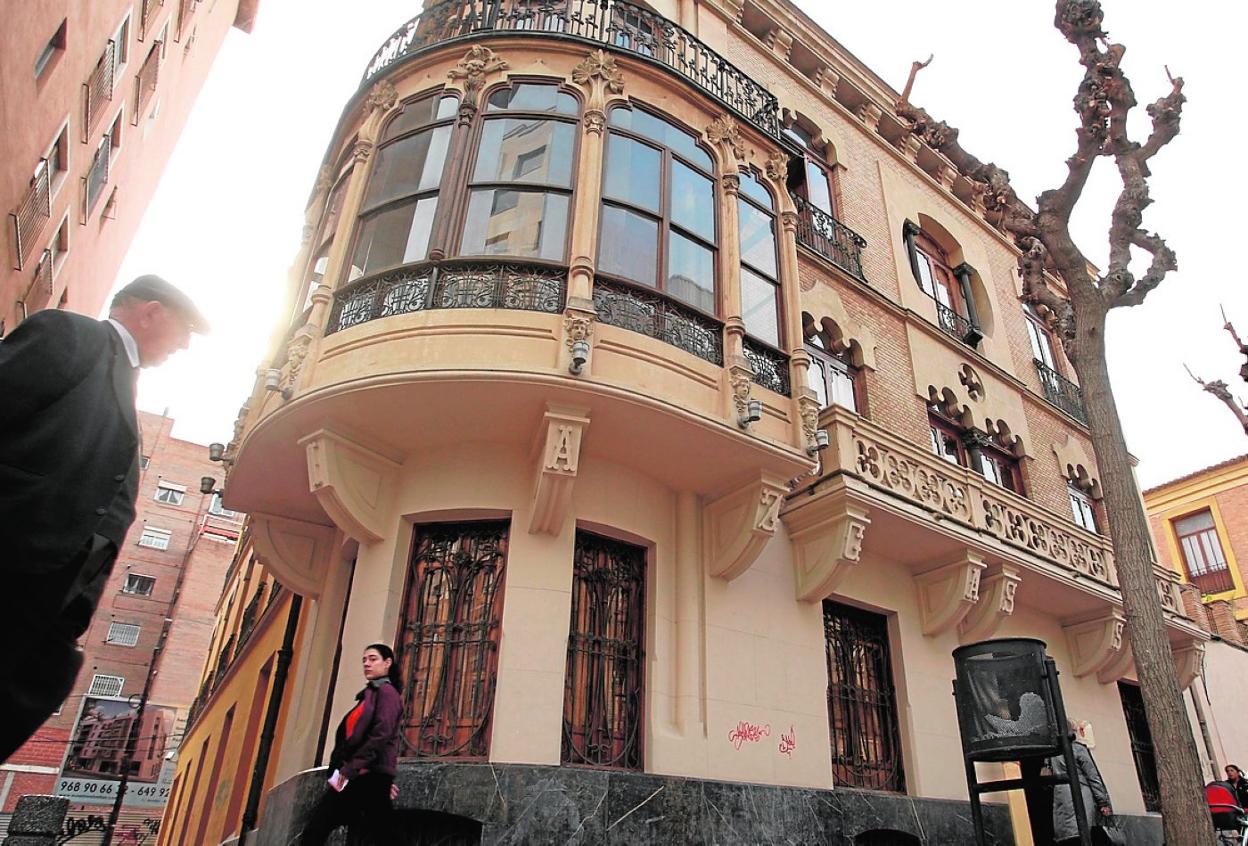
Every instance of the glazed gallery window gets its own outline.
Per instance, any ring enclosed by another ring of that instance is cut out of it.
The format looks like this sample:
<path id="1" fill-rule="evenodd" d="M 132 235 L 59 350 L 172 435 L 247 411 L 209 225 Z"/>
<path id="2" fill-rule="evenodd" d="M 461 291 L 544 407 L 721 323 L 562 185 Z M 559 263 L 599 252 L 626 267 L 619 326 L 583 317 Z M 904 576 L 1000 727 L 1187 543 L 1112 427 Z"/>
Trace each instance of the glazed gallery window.
<path id="1" fill-rule="evenodd" d="M 361 207 L 347 280 L 423 259 L 426 255 L 458 102 L 454 96 L 434 96 L 408 103 L 398 115 L 389 121 L 380 137 L 376 157 Z M 323 236 L 333 234 L 322 226 Z M 330 214 L 338 214 L 331 206 Z"/>
<path id="2" fill-rule="evenodd" d="M 779 316 L 782 312 L 778 271 L 775 210 L 771 194 L 752 172 L 741 172 L 738 203 L 740 252 L 741 256 L 740 285 L 742 315 L 746 332 L 752 337 L 779 349 L 782 339 Z"/>
<path id="3" fill-rule="evenodd" d="M 1173 522 L 1174 531 L 1179 543 L 1189 580 L 1206 594 L 1234 589 L 1234 584 L 1219 537 L 1215 521 L 1210 510 L 1206 509 Z"/>
<path id="4" fill-rule="evenodd" d="M 825 600 L 823 604 L 828 680 L 827 692 L 834 779 L 836 784 L 869 789 L 905 792 L 905 784 L 886 617 Z"/>
<path id="5" fill-rule="evenodd" d="M 408 706 L 403 732 L 407 754 L 429 757 L 484 759 L 488 753 L 489 730 L 494 696 L 501 618 L 503 580 L 507 553 L 508 525 L 505 521 L 425 525 L 417 528 L 403 608 L 399 657 L 407 687 L 404 698 Z"/>
<path id="6" fill-rule="evenodd" d="M 466 256 L 504 255 L 560 261 L 565 258 L 569 211 L 574 175 L 579 104 L 576 98 L 554 85 L 523 83 L 493 91 L 486 103 L 470 177 L 467 214 L 459 253 Z"/>
<path id="7" fill-rule="evenodd" d="M 717 239 L 712 159 L 688 131 L 640 109 L 618 106 L 611 110 L 605 160 L 598 271 L 663 292 L 712 316 L 717 313 L 715 262 Z"/>
<path id="8" fill-rule="evenodd" d="M 314 242 L 319 245 L 308 267 L 306 286 L 299 310 L 300 315 L 312 305 L 311 297 L 317 286 L 322 283 L 327 269 L 329 253 L 332 247 L 346 191 L 352 170 L 348 167 L 337 179 L 329 193 Z"/>
<path id="9" fill-rule="evenodd" d="M 642 768 L 641 735 L 644 659 L 644 602 L 646 551 L 641 547 L 578 530 L 575 537 L 574 566 L 563 719 L 562 756 L 563 763 L 634 770 Z"/>

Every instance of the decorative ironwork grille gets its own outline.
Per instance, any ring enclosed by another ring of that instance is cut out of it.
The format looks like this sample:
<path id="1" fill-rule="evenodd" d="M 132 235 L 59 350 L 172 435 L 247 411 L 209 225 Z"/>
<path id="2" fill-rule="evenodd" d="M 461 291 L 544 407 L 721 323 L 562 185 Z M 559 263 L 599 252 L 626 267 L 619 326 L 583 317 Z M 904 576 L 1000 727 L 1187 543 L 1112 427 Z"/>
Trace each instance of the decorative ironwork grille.
<path id="1" fill-rule="evenodd" d="M 607 48 L 645 58 L 675 72 L 785 146 L 792 144 L 781 136 L 777 97 L 683 28 L 641 6 L 619 0 L 544 0 L 441 0 L 399 28 L 374 55 L 360 84 L 366 87 L 381 71 L 431 46 L 484 33 L 515 31 L 590 41 Z"/>
<path id="2" fill-rule="evenodd" d="M 904 792 L 905 786 L 886 621 L 885 617 L 825 600 L 823 604 L 829 682 L 828 700 L 834 779 L 837 784 L 870 789 Z"/>
<path id="3" fill-rule="evenodd" d="M 424 265 L 403 267 L 354 282 L 337 291 L 326 332 L 328 334 L 379 318 L 431 309 L 468 308 L 496 308 L 559 313 L 564 305 L 566 276 L 564 270 L 511 263 Z"/>
<path id="4" fill-rule="evenodd" d="M 716 365 L 723 365 L 722 326 L 719 322 L 656 292 L 639 290 L 630 286 L 609 282 L 599 278 L 594 283 L 593 300 L 600 322 L 637 332 L 675 346 Z"/>
<path id="5" fill-rule="evenodd" d="M 91 74 L 84 84 L 84 143 L 90 139 L 90 135 L 103 111 L 104 105 L 112 99 L 114 90 L 117 44 L 110 40 Z"/>
<path id="6" fill-rule="evenodd" d="M 501 594 L 507 551 L 508 523 L 486 522 L 419 526 L 410 568 L 402 622 L 400 658 L 406 683 L 403 741 L 406 753 L 422 757 L 484 758 L 488 752 L 488 736 L 494 696 L 502 601 Z"/>
<path id="7" fill-rule="evenodd" d="M 160 53 L 163 45 L 159 40 L 152 44 L 147 57 L 140 68 L 135 78 L 135 105 L 131 123 L 138 125 L 143 117 L 143 113 L 157 87 L 160 67 Z"/>
<path id="8" fill-rule="evenodd" d="M 1161 802 L 1154 747 L 1140 690 L 1136 685 L 1120 682 L 1118 686 L 1139 784 L 1146 810 L 1156 812 L 1161 812 Z"/>
<path id="9" fill-rule="evenodd" d="M 95 153 L 87 174 L 83 177 L 85 188 L 85 198 L 84 219 L 90 216 L 109 179 L 112 145 L 111 136 L 106 134 L 102 139 L 100 144 Z"/>
<path id="10" fill-rule="evenodd" d="M 1033 359 L 1046 397 L 1048 402 L 1085 425 L 1088 425 L 1080 387 L 1057 372 L 1039 359 Z"/>
<path id="11" fill-rule="evenodd" d="M 753 369 L 753 381 L 757 384 L 779 394 L 791 396 L 789 360 L 786 355 L 746 338 L 743 343 L 743 353 Z"/>
<path id="12" fill-rule="evenodd" d="M 50 162 L 46 159 L 41 159 L 27 191 L 18 204 L 15 211 L 10 214 L 12 220 L 15 240 L 15 269 L 22 269 L 25 261 L 29 256 L 36 236 L 50 217 Z"/>
<path id="13" fill-rule="evenodd" d="M 794 196 L 793 199 L 798 212 L 797 241 L 857 278 L 864 279 L 861 262 L 861 253 L 867 242 L 857 233 L 803 198 Z"/>
<path id="14" fill-rule="evenodd" d="M 978 342 L 978 332 L 973 332 L 976 328 L 972 322 L 952 308 L 934 299 L 938 317 L 938 324 L 941 330 L 958 341 L 974 348 Z M 975 342 L 973 344 L 971 338 L 975 338 Z"/>
<path id="15" fill-rule="evenodd" d="M 578 530 L 576 534 L 570 629 L 568 649 L 563 722 L 562 759 L 565 763 L 638 770 L 642 767 L 641 750 L 644 591 L 646 556 L 643 548 Z"/>
<path id="16" fill-rule="evenodd" d="M 253 632 L 262 612 L 263 604 L 266 593 L 266 584 L 262 582 L 244 609 L 242 614 L 238 636 L 239 642 L 239 652 L 248 640 Z"/>

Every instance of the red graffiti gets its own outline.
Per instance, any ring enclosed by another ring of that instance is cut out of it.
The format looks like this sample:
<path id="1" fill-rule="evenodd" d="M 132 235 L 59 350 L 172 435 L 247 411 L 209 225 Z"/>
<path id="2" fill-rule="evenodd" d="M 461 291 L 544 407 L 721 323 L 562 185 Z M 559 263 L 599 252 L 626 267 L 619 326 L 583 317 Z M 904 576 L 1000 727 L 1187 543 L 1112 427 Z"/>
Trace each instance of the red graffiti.
<path id="1" fill-rule="evenodd" d="M 770 736 L 770 724 L 759 725 L 745 721 L 739 721 L 734 729 L 729 732 L 728 738 L 736 750 L 740 750 L 744 742 L 757 743 L 763 738 Z"/>
<path id="2" fill-rule="evenodd" d="M 788 733 L 781 732 L 778 748 L 779 752 L 791 758 L 792 753 L 796 746 L 795 728 L 791 725 Z"/>

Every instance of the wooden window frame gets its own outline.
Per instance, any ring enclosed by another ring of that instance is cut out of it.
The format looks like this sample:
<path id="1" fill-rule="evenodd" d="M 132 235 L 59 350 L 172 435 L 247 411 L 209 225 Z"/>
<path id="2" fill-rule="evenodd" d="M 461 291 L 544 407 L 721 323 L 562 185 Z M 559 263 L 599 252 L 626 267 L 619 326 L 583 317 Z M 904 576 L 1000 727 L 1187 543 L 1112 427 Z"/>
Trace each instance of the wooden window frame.
<path id="1" fill-rule="evenodd" d="M 1096 534 L 1100 533 L 1100 525 L 1101 521 L 1095 501 L 1087 492 L 1072 482 L 1068 482 L 1068 493 L 1072 510 L 1072 516 L 1075 523 L 1086 530 Z"/>
<path id="2" fill-rule="evenodd" d="M 1213 594 L 1235 589 L 1234 579 L 1214 514 L 1211 508 L 1202 508 L 1172 520 L 1171 525 L 1188 581 L 1200 588 L 1203 594 Z M 1179 524 L 1204 514 L 1209 515 L 1210 527 L 1181 532 Z M 1202 556 L 1201 572 L 1194 572 L 1188 545 L 1190 539 Z M 1209 552 L 1217 551 L 1220 560 L 1210 563 Z"/>
<path id="3" fill-rule="evenodd" d="M 780 223 L 776 207 L 776 198 L 758 176 L 751 171 L 742 170 L 739 179 L 753 179 L 771 198 L 771 208 L 765 207 L 745 191 L 738 191 L 738 207 L 732 211 L 738 213 L 738 240 L 741 230 L 740 203 L 745 203 L 770 219 L 776 271 L 774 277 L 748 262 L 744 252 L 738 243 L 738 250 L 741 268 L 749 271 L 772 285 L 775 308 L 777 344 L 773 344 L 747 332 L 747 336 L 753 341 L 783 354 L 787 340 L 784 316 L 785 312 L 780 274 Z M 738 274 L 738 285 L 742 275 Z M 718 289 L 715 294 L 718 300 Z"/>
<path id="4" fill-rule="evenodd" d="M 853 364 L 848 351 L 840 354 L 835 353 L 814 342 L 817 340 L 823 343 L 823 335 L 817 332 L 807 337 L 805 348 L 807 354 L 821 363 L 825 369 L 823 377 L 825 392 L 830 402 L 822 408 L 833 406 L 846 407 L 832 401 L 832 385 L 826 368 L 833 368 L 847 376 L 851 383 L 855 406 L 847 410 L 866 418 L 866 393 L 862 369 Z"/>

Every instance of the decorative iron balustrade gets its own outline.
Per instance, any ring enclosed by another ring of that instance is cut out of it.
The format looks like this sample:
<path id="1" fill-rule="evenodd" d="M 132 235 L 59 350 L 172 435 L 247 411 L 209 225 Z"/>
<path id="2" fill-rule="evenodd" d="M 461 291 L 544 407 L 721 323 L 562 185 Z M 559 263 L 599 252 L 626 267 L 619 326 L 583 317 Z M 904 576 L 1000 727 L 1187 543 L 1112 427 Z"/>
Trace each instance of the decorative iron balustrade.
<path id="1" fill-rule="evenodd" d="M 865 239 L 830 215 L 799 197 L 793 197 L 798 213 L 797 241 L 852 275 L 865 282 L 861 262 L 861 254 L 866 245 Z"/>
<path id="2" fill-rule="evenodd" d="M 564 307 L 566 275 L 562 269 L 508 262 L 461 264 L 429 264 L 402 267 L 354 282 L 337 291 L 326 331 L 327 335 L 359 324 L 389 316 L 433 309 L 491 308 L 560 313 Z"/>
<path id="3" fill-rule="evenodd" d="M 231 635 L 226 641 L 219 653 L 212 685 L 213 691 L 217 688 L 228 670 L 234 655 L 234 648 L 235 636 Z"/>
<path id="4" fill-rule="evenodd" d="M 716 365 L 723 366 L 722 323 L 657 292 L 598 279 L 594 282 L 593 299 L 599 322 L 640 333 L 672 345 Z"/>
<path id="5" fill-rule="evenodd" d="M 776 393 L 786 396 L 791 396 L 791 388 L 789 356 L 746 337 L 743 343 L 743 353 L 753 369 L 752 379 L 755 383 Z"/>
<path id="6" fill-rule="evenodd" d="M 361 86 L 369 84 L 381 71 L 430 47 L 452 40 L 494 32 L 518 32 L 588 41 L 605 48 L 637 56 L 670 69 L 786 147 L 790 144 L 781 137 L 777 97 L 682 27 L 640 6 L 621 0 L 443 0 L 427 8 L 396 31 L 375 54 L 362 79 Z"/>
<path id="7" fill-rule="evenodd" d="M 249 639 L 262 613 L 262 606 L 266 592 L 266 585 L 262 582 L 258 587 L 255 593 L 244 609 L 241 618 L 238 636 L 238 652 L 240 652 Z"/>
<path id="8" fill-rule="evenodd" d="M 29 187 L 10 216 L 12 221 L 15 241 L 15 269 L 22 270 L 38 234 L 50 216 L 50 162 L 46 159 L 41 159 Z"/>
<path id="9" fill-rule="evenodd" d="M 97 149 L 91 164 L 87 173 L 83 178 L 85 188 L 84 195 L 84 222 L 91 214 L 108 181 L 111 161 L 111 137 L 106 134 Z"/>
<path id="10" fill-rule="evenodd" d="M 1044 391 L 1046 400 L 1057 408 L 1086 426 L 1087 420 L 1080 387 L 1057 372 L 1039 359 L 1033 359 Z"/>
<path id="11" fill-rule="evenodd" d="M 972 322 L 952 308 L 934 299 L 938 317 L 937 323 L 941 330 L 951 337 L 968 346 L 975 348 L 982 337 L 977 326 Z"/>
<path id="12" fill-rule="evenodd" d="M 132 124 L 137 125 L 141 122 L 145 108 L 150 101 L 157 87 L 160 67 L 160 54 L 163 44 L 159 41 L 155 41 L 152 45 L 146 58 L 135 77 L 135 105 L 132 118 Z"/>
<path id="13" fill-rule="evenodd" d="M 575 541 L 570 628 L 565 679 L 561 760 L 565 763 L 635 770 L 642 768 L 641 737 L 643 686 L 645 575 L 646 556 L 643 548 L 578 530 Z"/>
<path id="14" fill-rule="evenodd" d="M 112 100 L 114 90 L 117 46 L 115 41 L 110 40 L 92 72 L 84 84 L 84 104 L 83 139 L 84 143 L 90 140 L 90 135 L 103 112 L 105 104 Z"/>

